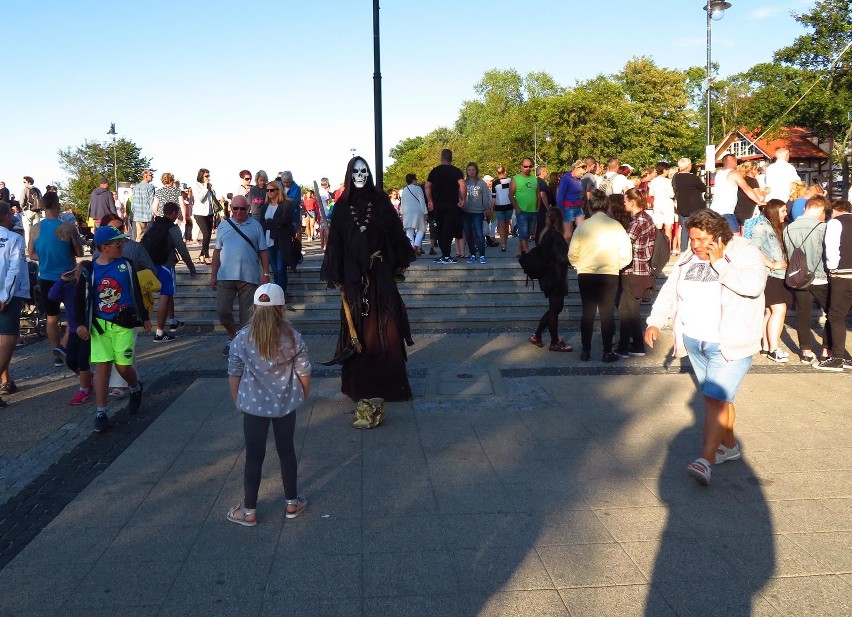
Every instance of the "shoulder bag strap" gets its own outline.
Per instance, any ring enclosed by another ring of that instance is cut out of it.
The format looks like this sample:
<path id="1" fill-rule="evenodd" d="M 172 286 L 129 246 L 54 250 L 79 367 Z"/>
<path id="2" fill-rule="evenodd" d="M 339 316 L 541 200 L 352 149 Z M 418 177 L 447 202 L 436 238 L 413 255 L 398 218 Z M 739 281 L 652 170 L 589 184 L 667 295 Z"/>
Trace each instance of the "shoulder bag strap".
<path id="1" fill-rule="evenodd" d="M 235 231 L 250 245 L 257 254 L 259 254 L 259 250 L 249 238 L 239 229 L 237 225 L 234 224 L 230 218 L 226 219 L 226 220 Z"/>

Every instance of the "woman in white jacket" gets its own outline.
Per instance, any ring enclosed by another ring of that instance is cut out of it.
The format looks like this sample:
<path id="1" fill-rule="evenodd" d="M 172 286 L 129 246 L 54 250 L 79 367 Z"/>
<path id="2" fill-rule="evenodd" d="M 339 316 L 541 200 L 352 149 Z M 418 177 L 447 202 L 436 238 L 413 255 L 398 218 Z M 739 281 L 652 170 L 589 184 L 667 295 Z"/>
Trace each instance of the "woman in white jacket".
<path id="1" fill-rule="evenodd" d="M 421 187 L 417 185 L 417 179 L 415 174 L 409 173 L 406 177 L 407 186 L 400 191 L 401 204 L 400 209 L 403 225 L 405 232 L 415 251 L 419 255 L 425 254 L 421 247 L 426 228 L 426 221 L 425 217 L 427 210 L 426 198 Z"/>
<path id="2" fill-rule="evenodd" d="M 688 474 L 701 484 L 710 484 L 711 465 L 741 459 L 741 454 L 733 432 L 735 418 L 734 397 L 751 364 L 753 355 L 759 351 L 763 329 L 764 293 L 767 275 L 761 252 L 747 240 L 733 234 L 725 218 L 710 209 L 701 209 L 686 220 L 690 247 L 676 264 L 654 303 L 645 334 L 645 343 L 652 348 L 663 327 L 671 320 L 674 337 L 674 356 L 681 357 L 688 355 L 705 402 L 702 455 L 687 466 Z"/>

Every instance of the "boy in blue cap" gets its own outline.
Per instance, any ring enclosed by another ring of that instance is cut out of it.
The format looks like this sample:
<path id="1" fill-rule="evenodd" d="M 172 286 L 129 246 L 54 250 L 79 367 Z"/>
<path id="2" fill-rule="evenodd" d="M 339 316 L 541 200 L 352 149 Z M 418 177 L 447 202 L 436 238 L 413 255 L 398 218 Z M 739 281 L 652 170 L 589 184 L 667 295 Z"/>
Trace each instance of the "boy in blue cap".
<path id="1" fill-rule="evenodd" d="M 151 323 L 142 299 L 135 267 L 132 261 L 122 256 L 122 245 L 128 236 L 113 226 L 102 226 L 94 233 L 94 244 L 101 252 L 94 261 L 84 262 L 76 290 L 75 311 L 79 317 L 78 336 L 83 340 L 91 340 L 91 362 L 95 371 L 95 390 L 97 409 L 94 432 L 104 432 L 112 426 L 107 415 L 108 386 L 112 364 L 130 387 L 129 412 L 134 415 L 140 409 L 142 401 L 142 386 L 133 367 L 136 327 L 142 325 L 146 331 L 151 331 Z"/>

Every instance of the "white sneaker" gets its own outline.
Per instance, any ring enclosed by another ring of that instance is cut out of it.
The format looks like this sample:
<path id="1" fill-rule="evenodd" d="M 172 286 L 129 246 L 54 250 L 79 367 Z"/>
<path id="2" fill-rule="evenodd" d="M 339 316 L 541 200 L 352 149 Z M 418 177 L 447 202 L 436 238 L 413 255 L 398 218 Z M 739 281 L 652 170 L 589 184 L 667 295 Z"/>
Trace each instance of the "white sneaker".
<path id="1" fill-rule="evenodd" d="M 727 448 L 724 444 L 720 444 L 719 448 L 716 453 L 715 464 L 717 465 L 728 461 L 741 460 L 741 451 L 737 442 L 733 448 Z"/>

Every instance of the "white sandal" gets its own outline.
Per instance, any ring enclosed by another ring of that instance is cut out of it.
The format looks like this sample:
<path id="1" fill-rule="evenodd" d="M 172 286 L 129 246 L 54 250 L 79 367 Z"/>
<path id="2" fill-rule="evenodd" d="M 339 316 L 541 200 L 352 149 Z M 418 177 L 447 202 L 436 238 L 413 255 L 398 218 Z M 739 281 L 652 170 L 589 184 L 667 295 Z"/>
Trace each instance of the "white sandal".
<path id="1" fill-rule="evenodd" d="M 252 527 L 257 525 L 256 516 L 256 509 L 249 509 L 243 508 L 242 503 L 240 503 L 230 509 L 227 514 L 227 519 L 232 522 L 244 526 Z M 248 521 L 247 516 L 255 516 L 255 521 Z M 239 511 L 243 518 L 237 518 L 235 514 Z"/>

